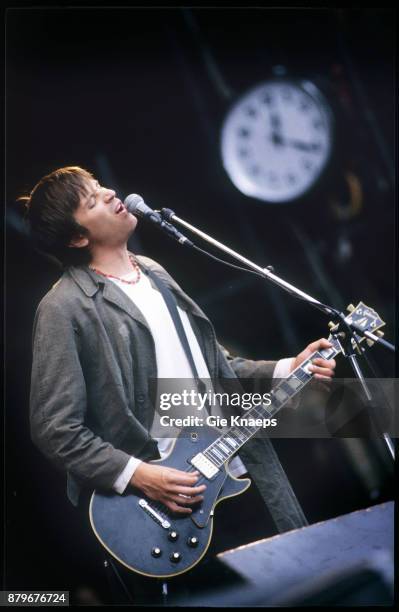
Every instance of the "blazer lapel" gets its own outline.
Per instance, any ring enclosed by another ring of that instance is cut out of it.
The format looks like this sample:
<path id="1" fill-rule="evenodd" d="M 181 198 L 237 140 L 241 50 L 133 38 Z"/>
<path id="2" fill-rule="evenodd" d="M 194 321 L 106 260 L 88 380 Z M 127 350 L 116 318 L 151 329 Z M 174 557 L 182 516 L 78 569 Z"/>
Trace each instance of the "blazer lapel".
<path id="1" fill-rule="evenodd" d="M 147 328 L 150 333 L 150 329 L 148 323 L 141 311 L 135 304 L 123 291 L 123 290 L 111 281 L 109 281 L 104 283 L 103 296 L 104 299 L 112 303 L 121 309 L 127 314 Z"/>
<path id="2" fill-rule="evenodd" d="M 118 307 L 135 320 L 144 326 L 150 331 L 147 321 L 140 310 L 128 296 L 112 281 L 97 275 L 86 266 L 81 266 L 69 268 L 69 273 L 88 297 L 93 297 L 100 288 L 100 285 L 104 285 L 102 295 L 104 299 Z"/>

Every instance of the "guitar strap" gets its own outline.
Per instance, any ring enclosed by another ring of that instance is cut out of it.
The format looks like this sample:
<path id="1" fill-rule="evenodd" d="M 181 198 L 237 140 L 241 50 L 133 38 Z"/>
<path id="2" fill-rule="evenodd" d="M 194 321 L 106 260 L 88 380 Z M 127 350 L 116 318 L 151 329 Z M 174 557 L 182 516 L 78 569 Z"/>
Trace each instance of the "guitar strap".
<path id="1" fill-rule="evenodd" d="M 150 270 L 148 270 L 148 274 L 155 284 L 163 297 L 168 309 L 185 353 L 191 368 L 197 388 L 200 393 L 206 393 L 206 386 L 199 376 L 192 353 L 188 339 L 177 308 L 176 299 L 172 292 L 160 278 Z M 210 415 L 210 406 L 207 405 L 208 411 Z"/>

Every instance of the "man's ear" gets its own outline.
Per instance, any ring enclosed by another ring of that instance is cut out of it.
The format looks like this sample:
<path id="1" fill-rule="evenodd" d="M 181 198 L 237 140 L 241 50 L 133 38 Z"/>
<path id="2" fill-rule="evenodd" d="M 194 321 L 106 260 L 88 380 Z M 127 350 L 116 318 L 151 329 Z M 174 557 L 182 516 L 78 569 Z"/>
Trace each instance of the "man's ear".
<path id="1" fill-rule="evenodd" d="M 89 240 L 87 236 L 80 235 L 79 237 L 73 238 L 70 242 L 68 246 L 71 247 L 77 248 L 81 248 L 85 247 L 89 244 Z"/>

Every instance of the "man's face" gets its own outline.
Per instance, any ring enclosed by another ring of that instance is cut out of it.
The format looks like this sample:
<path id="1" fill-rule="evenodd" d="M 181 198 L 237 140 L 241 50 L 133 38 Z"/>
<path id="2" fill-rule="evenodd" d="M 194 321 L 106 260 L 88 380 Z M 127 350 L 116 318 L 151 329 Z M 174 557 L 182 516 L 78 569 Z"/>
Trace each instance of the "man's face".
<path id="1" fill-rule="evenodd" d="M 99 185 L 98 181 L 94 179 L 87 180 L 87 194 L 81 197 L 79 206 L 74 215 L 75 220 L 81 225 L 87 229 L 89 233 L 88 238 L 90 247 L 106 246 L 104 247 L 118 246 L 126 242 L 131 233 L 133 232 L 137 224 L 137 218 L 127 211 L 120 199 L 117 198 L 115 191 L 106 188 Z M 76 246 L 86 246 L 82 244 Z"/>

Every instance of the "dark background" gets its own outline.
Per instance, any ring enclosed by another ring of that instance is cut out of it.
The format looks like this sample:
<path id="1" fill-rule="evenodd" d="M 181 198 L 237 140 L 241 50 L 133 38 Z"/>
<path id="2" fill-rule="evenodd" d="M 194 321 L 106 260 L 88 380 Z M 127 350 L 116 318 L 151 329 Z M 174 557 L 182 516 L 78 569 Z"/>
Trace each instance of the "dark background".
<path id="1" fill-rule="evenodd" d="M 41 176 L 63 165 L 80 165 L 92 171 L 103 185 L 115 188 L 121 198 L 136 191 L 154 208 L 165 206 L 259 264 L 273 264 L 277 273 L 317 298 L 340 308 L 362 300 L 377 310 L 386 323 L 386 337 L 394 342 L 394 12 L 388 9 L 72 9 L 8 9 L 6 16 L 6 380 L 6 589 L 77 589 L 88 582 L 84 571 L 85 555 L 71 505 L 65 498 L 64 476 L 57 473 L 30 443 L 28 409 L 32 322 L 38 302 L 59 276 L 59 270 L 29 246 L 18 196 L 28 193 Z M 336 143 L 332 164 L 317 189 L 299 201 L 283 205 L 269 205 L 242 195 L 231 183 L 220 162 L 219 137 L 223 117 L 234 100 L 252 86 L 272 76 L 276 64 L 284 67 L 288 76 L 315 79 L 335 111 Z M 160 261 L 212 319 L 222 343 L 233 352 L 247 357 L 275 359 L 296 354 L 309 342 L 328 333 L 324 316 L 274 287 L 186 250 L 141 223 L 130 248 Z M 275 445 L 309 521 L 320 521 L 393 498 L 390 462 L 383 445 L 376 441 L 335 439 L 331 440 L 275 440 Z M 394 376 L 393 356 L 379 346 L 370 351 L 379 377 Z M 360 185 L 360 205 L 356 209 L 350 201 L 348 176 Z M 337 366 L 337 376 L 352 376 L 342 359 Z"/>

